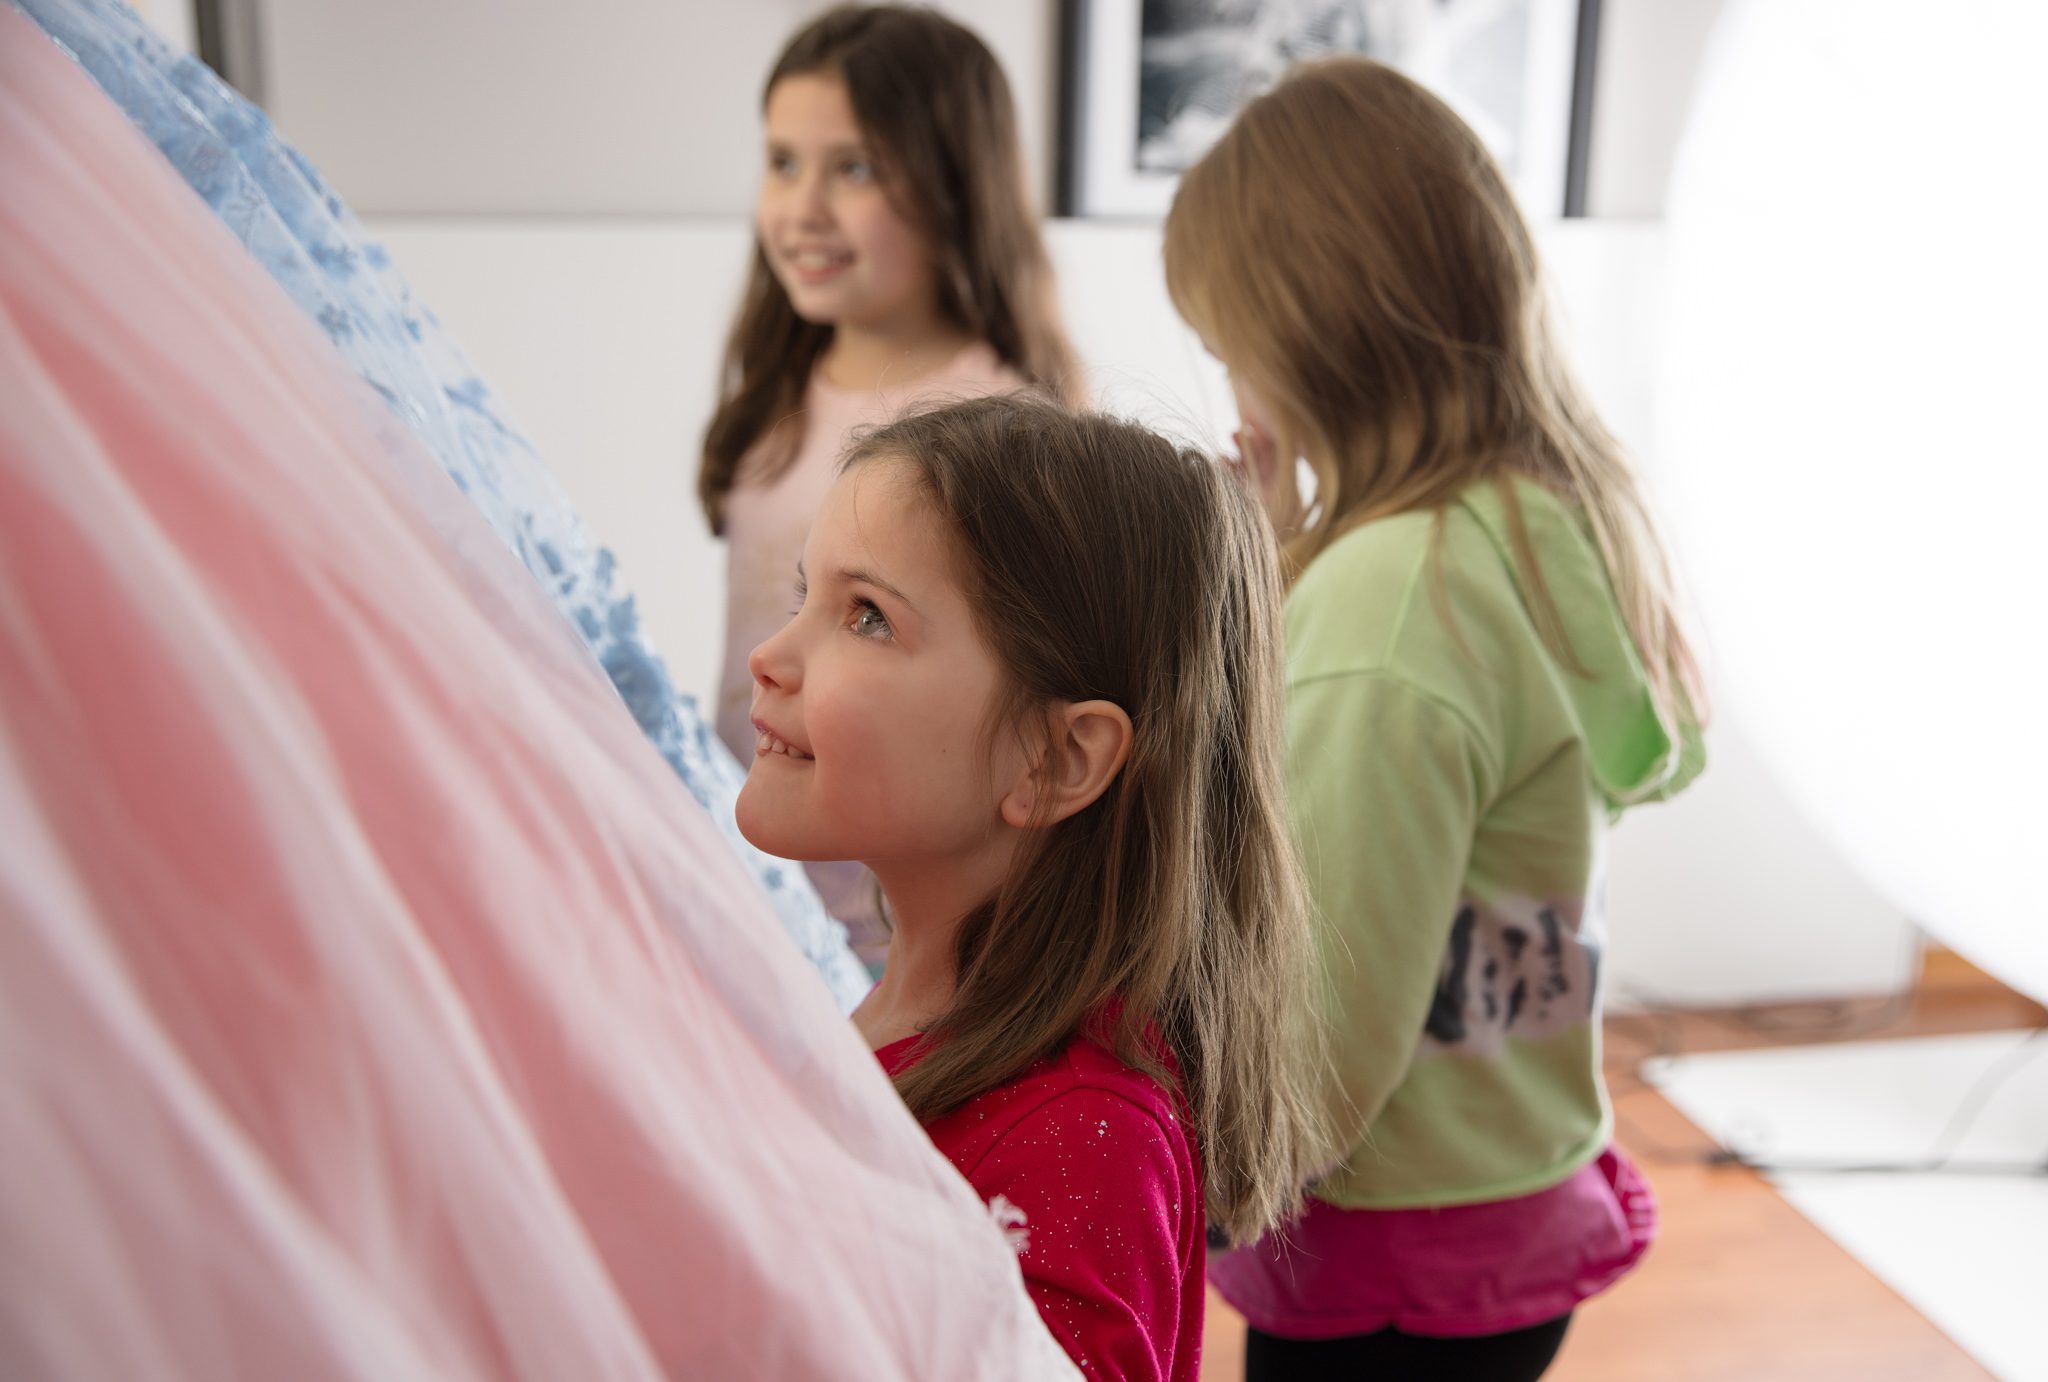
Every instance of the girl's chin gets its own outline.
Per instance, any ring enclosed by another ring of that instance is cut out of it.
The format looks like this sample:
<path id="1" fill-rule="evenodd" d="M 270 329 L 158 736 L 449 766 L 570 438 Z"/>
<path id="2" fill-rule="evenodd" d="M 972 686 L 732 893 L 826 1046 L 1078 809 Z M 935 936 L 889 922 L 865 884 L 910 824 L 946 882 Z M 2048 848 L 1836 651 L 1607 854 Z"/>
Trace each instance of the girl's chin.
<path id="1" fill-rule="evenodd" d="M 785 279 L 782 286 L 794 312 L 807 323 L 820 326 L 834 326 L 842 314 L 836 299 L 837 295 L 814 286 L 791 282 Z"/>
<path id="2" fill-rule="evenodd" d="M 764 810 L 751 780 L 743 785 L 735 803 L 735 820 L 741 834 L 750 844 L 768 854 L 783 858 L 791 857 L 781 848 L 783 832 L 776 829 L 772 813 Z"/>
<path id="3" fill-rule="evenodd" d="M 756 799 L 750 801 L 748 788 L 744 786 L 736 802 L 735 819 L 742 836 L 757 849 L 776 858 L 798 862 L 815 862 L 833 857 L 827 852 L 819 852 L 817 842 Z"/>

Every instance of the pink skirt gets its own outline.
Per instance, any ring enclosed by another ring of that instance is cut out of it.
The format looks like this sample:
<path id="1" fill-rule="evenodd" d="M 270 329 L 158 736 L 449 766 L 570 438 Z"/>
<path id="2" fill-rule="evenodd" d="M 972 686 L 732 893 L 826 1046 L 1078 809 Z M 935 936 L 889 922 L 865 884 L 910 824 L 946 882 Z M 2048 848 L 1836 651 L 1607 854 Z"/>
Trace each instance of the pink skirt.
<path id="1" fill-rule="evenodd" d="M 1346 1210 L 1312 1199 L 1303 1219 L 1249 1247 L 1211 1258 L 1210 1281 L 1261 1332 L 1288 1338 L 1321 1339 L 1371 1333 L 1390 1326 L 1422 1336 L 1461 1337 L 1509 1332 L 1557 1318 L 1611 1285 L 1639 1262 L 1657 1232 L 1657 1208 L 1647 1180 L 1619 1148 L 1611 1147 L 1557 1185 L 1525 1197 L 1447 1207 L 1392 1210 Z"/>

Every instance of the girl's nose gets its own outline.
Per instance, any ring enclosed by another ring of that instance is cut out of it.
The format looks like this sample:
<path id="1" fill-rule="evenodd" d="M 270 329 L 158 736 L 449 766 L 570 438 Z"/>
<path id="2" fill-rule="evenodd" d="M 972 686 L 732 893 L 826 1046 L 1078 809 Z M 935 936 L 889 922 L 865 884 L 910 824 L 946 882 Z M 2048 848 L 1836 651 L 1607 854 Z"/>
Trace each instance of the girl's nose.
<path id="1" fill-rule="evenodd" d="M 816 226 L 829 222 L 830 212 L 823 172 L 816 170 L 805 170 L 788 189 L 791 205 L 801 225 Z"/>
<path id="2" fill-rule="evenodd" d="M 748 658 L 748 670 L 760 688 L 792 692 L 800 685 L 800 663 L 795 655 L 789 625 L 785 624 L 783 628 L 754 648 Z"/>

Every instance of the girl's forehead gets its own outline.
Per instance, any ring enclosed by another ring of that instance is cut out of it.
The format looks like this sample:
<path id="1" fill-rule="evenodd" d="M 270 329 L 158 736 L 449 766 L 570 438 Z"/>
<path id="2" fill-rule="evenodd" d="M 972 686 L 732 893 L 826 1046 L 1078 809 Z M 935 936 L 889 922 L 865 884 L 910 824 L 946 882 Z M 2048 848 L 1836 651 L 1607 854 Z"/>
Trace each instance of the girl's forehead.
<path id="1" fill-rule="evenodd" d="M 784 127 L 812 130 L 824 129 L 856 139 L 860 138 L 860 126 L 844 82 L 833 73 L 798 73 L 782 78 L 769 91 L 764 109 L 765 122 L 773 129 Z"/>
<path id="2" fill-rule="evenodd" d="M 918 485 L 914 469 L 904 462 L 881 457 L 861 462 L 842 474 L 830 491 L 813 534 L 821 559 L 834 561 L 836 565 L 886 563 L 924 571 L 945 572 L 950 567 L 941 525 Z"/>

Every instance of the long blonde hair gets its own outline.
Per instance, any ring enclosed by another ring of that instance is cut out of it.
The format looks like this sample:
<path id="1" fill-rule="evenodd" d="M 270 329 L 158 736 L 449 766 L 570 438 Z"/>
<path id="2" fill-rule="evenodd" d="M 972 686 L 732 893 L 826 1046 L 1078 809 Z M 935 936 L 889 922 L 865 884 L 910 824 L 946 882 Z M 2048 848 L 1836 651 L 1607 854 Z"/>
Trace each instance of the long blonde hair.
<path id="1" fill-rule="evenodd" d="M 1102 697 L 1124 708 L 1134 727 L 1129 759 L 1101 797 L 1077 814 L 1034 832 L 999 891 L 968 916 L 957 937 L 955 1001 L 927 1030 L 926 1054 L 897 1080 L 906 1104 L 924 1121 L 945 1113 L 1056 1051 L 1118 1000 L 1105 1037 L 1124 1061 L 1171 1085 L 1144 1032 L 1154 1024 L 1176 1061 L 1203 1160 L 1209 1223 L 1246 1242 L 1295 1209 L 1305 1183 L 1330 1160 L 1314 1100 L 1321 1040 L 1302 998 L 1316 981 L 1306 890 L 1286 819 L 1281 763 L 1281 579 L 1271 529 L 1250 498 L 1213 462 L 1136 425 L 1015 394 L 973 400 L 901 419 L 858 442 L 844 464 L 907 463 L 954 548 L 981 637 L 1004 669 L 1013 695 L 997 709 L 991 733 L 1033 724 L 1032 706 Z"/>
<path id="2" fill-rule="evenodd" d="M 826 74 L 842 80 L 861 132 L 877 157 L 882 184 L 905 217 L 929 236 L 937 272 L 940 311 L 948 322 L 984 343 L 1031 385 L 1071 403 L 1080 402 L 1078 365 L 1059 318 L 1052 272 L 1026 182 L 1011 91 L 999 62 L 970 30 L 928 8 L 843 5 L 824 11 L 790 38 L 764 85 L 763 104 L 778 83 L 792 76 Z M 801 439 L 800 407 L 813 368 L 830 342 L 833 328 L 798 316 L 757 239 L 749 279 L 726 347 L 716 410 L 704 436 L 697 493 L 713 534 L 722 532 L 725 497 L 740 479 L 741 463 L 764 438 L 771 444 L 747 466 L 749 483 L 771 482 L 795 458 Z"/>
<path id="3" fill-rule="evenodd" d="M 1338 537 L 1379 516 L 1444 507 L 1476 480 L 1500 484 L 1513 543 L 1540 631 L 1569 665 L 1576 665 L 1523 524 L 1509 477 L 1520 474 L 1550 489 L 1580 513 L 1600 554 L 1666 725 L 1698 720 L 1706 709 L 1697 663 L 1677 616 L 1670 567 L 1639 485 L 1620 447 L 1588 403 L 1556 343 L 1534 241 L 1494 157 L 1444 102 L 1398 72 L 1368 59 L 1345 57 L 1302 65 L 1244 110 L 1220 142 L 1183 178 L 1165 229 L 1166 277 L 1176 308 L 1272 411 L 1279 456 L 1305 458 L 1316 480 L 1312 499 L 1276 506 L 1290 573 L 1297 573 Z"/>

